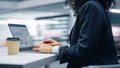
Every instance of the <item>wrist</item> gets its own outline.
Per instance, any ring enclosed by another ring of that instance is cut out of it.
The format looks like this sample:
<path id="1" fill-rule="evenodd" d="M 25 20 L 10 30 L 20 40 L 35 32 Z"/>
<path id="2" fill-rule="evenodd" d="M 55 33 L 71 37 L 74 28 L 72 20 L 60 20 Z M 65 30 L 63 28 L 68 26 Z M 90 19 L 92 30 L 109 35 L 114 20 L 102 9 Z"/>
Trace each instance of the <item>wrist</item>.
<path id="1" fill-rule="evenodd" d="M 52 53 L 57 54 L 59 54 L 59 47 L 61 46 L 54 46 L 52 49 Z"/>
<path id="2" fill-rule="evenodd" d="M 52 53 L 52 49 L 55 47 L 53 46 L 52 45 L 49 52 Z"/>

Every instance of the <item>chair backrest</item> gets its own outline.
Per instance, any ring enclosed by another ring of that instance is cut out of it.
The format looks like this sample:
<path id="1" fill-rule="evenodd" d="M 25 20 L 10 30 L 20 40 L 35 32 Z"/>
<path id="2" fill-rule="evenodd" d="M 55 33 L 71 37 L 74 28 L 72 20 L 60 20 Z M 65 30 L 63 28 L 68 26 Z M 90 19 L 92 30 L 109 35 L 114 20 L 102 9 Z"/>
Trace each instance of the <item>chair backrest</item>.
<path id="1" fill-rule="evenodd" d="M 113 65 L 92 65 L 84 67 L 81 68 L 120 68 L 120 64 L 115 64 Z"/>

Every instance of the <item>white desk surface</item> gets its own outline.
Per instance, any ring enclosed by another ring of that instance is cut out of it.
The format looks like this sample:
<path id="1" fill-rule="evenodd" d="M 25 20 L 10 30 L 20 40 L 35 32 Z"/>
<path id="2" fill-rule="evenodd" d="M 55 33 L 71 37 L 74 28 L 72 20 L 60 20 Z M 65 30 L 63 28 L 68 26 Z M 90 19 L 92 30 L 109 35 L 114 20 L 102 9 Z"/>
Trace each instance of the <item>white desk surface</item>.
<path id="1" fill-rule="evenodd" d="M 1 65 L 8 66 L 6 65 L 11 66 L 9 65 L 14 66 L 21 66 L 17 68 L 38 68 L 36 67 L 41 66 L 49 64 L 53 62 L 57 61 L 57 55 L 53 54 L 49 54 L 37 53 L 38 52 L 34 53 L 29 53 L 31 52 L 27 53 L 20 53 L 17 55 L 8 55 L 7 50 L 7 48 L 5 47 L 1 47 L 0 50 L 0 68 L 1 68 Z M 11 68 L 13 68 L 12 66 Z"/>

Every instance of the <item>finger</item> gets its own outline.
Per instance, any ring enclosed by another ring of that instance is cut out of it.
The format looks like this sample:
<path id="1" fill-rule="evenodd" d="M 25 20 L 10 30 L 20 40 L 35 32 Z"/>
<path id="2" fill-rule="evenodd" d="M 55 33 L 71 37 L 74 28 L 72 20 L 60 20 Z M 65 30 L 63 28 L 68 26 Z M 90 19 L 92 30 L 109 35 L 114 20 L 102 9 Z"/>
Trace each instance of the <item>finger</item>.
<path id="1" fill-rule="evenodd" d="M 35 46 L 32 48 L 39 48 L 39 46 Z"/>
<path id="2" fill-rule="evenodd" d="M 32 48 L 32 50 L 36 50 L 40 48 L 39 46 L 36 46 Z"/>
<path id="3" fill-rule="evenodd" d="M 33 47 L 32 50 L 36 50 L 36 47 Z"/>
<path id="4" fill-rule="evenodd" d="M 42 43 L 48 44 L 52 43 L 52 41 L 48 40 L 47 40 Z"/>
<path id="5" fill-rule="evenodd" d="M 35 50 L 40 51 L 40 48 L 34 48 L 31 50 Z"/>
<path id="6" fill-rule="evenodd" d="M 32 48 L 32 50 L 36 50 L 36 48 Z"/>
<path id="7" fill-rule="evenodd" d="M 48 41 L 43 41 L 44 44 L 48 44 L 50 42 Z"/>

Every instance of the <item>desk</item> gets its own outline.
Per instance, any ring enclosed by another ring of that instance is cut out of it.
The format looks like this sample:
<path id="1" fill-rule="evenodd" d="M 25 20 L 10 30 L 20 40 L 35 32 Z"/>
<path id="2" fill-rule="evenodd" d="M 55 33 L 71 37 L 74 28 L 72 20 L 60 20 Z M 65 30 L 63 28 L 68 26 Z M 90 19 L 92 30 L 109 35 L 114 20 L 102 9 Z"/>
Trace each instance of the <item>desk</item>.
<path id="1" fill-rule="evenodd" d="M 45 68 L 49 68 L 49 64 L 53 62 L 57 61 L 57 55 L 53 54 L 49 54 L 37 53 L 20 53 L 17 55 L 8 55 L 7 52 L 7 48 L 5 47 L 1 47 L 0 50 L 0 68 L 37 68 L 41 66 L 45 66 Z"/>

